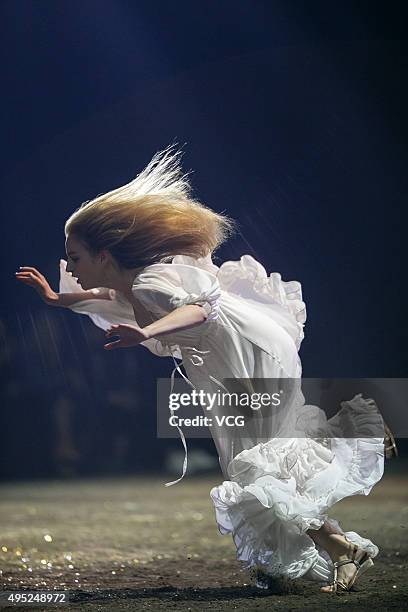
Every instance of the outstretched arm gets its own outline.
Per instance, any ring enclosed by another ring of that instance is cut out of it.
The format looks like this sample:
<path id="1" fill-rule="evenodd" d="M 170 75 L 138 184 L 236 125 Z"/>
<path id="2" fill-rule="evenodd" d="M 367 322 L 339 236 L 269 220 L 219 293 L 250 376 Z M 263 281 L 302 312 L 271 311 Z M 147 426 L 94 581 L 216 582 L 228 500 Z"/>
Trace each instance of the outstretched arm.
<path id="1" fill-rule="evenodd" d="M 103 346 L 107 349 L 124 348 L 135 346 L 146 340 L 186 329 L 203 323 L 207 319 L 207 314 L 203 307 L 197 304 L 189 304 L 178 308 L 151 324 L 143 328 L 141 328 L 136 325 L 113 325 L 106 333 L 106 337 L 118 336 L 119 340 L 113 341 Z"/>
<path id="2" fill-rule="evenodd" d="M 25 266 L 20 268 L 20 272 L 16 272 L 16 278 L 25 284 L 35 289 L 39 294 L 42 300 L 49 305 L 54 306 L 69 307 L 78 302 L 90 299 L 110 299 L 109 289 L 94 289 L 87 291 L 72 293 L 57 293 L 53 291 L 45 277 L 35 268 Z"/>
<path id="3" fill-rule="evenodd" d="M 197 304 L 191 304 L 182 306 L 176 309 L 165 316 L 144 328 L 145 333 L 147 333 L 149 337 L 157 337 L 164 334 L 168 334 L 195 326 L 206 321 L 207 315 L 203 307 Z"/>
<path id="4" fill-rule="evenodd" d="M 94 289 L 78 293 L 57 293 L 55 302 L 52 305 L 63 307 L 69 307 L 80 301 L 93 299 L 104 299 L 111 300 L 108 289 Z"/>

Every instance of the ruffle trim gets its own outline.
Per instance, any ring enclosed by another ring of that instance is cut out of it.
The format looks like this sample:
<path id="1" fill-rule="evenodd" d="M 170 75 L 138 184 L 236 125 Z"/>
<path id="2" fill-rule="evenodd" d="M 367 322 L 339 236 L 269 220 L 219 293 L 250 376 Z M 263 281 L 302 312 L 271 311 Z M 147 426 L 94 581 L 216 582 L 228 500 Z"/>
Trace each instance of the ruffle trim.
<path id="1" fill-rule="evenodd" d="M 220 287 L 217 281 L 214 279 L 214 283 L 209 290 L 202 292 L 199 294 L 191 293 L 182 298 L 177 296 L 171 298 L 170 302 L 174 308 L 178 308 L 182 306 L 196 304 L 202 306 L 206 312 L 207 316 L 207 320 L 215 321 L 218 317 L 219 309 L 219 302 L 221 295 Z"/>
<path id="2" fill-rule="evenodd" d="M 243 563 L 243 570 L 258 566 L 272 576 L 285 576 L 291 578 L 296 578 L 302 576 L 316 563 L 319 556 L 318 550 L 312 544 L 304 549 L 297 552 L 290 562 L 284 562 L 277 542 L 273 542 L 271 534 L 279 532 L 276 528 L 277 516 L 275 512 L 279 507 L 279 503 L 268 507 L 262 506 L 254 493 L 243 489 L 236 483 L 228 481 L 219 486 L 212 489 L 210 493 L 214 506 L 219 532 L 223 535 L 231 534 L 236 547 L 236 559 Z M 269 537 L 273 543 L 269 544 Z"/>
<path id="3" fill-rule="evenodd" d="M 383 437 L 357 439 L 334 438 L 330 441 L 331 449 L 322 443 L 308 438 L 276 439 L 241 452 L 229 464 L 228 473 L 234 480 L 226 481 L 211 490 L 211 497 L 214 505 L 218 527 L 221 534 L 231 534 L 237 547 L 237 559 L 247 563 L 247 568 L 263 564 L 271 575 L 301 576 L 309 570 L 317 560 L 317 549 L 314 557 L 309 550 L 307 558 L 299 558 L 288 564 L 282 564 L 278 551 L 271 552 L 267 542 L 267 534 L 280 522 L 283 528 L 302 536 L 309 529 L 319 529 L 326 520 L 331 521 L 327 513 L 332 506 L 343 498 L 359 494 L 368 495 L 372 488 L 382 477 L 384 470 L 384 452 Z M 372 400 L 363 400 L 361 394 L 344 404 L 343 408 L 355 410 L 355 420 L 361 427 L 364 409 L 368 421 L 373 422 L 373 417 L 369 414 Z M 353 532 L 346 532 L 348 539 L 367 550 L 372 557 L 378 555 L 378 548 L 370 541 Z M 319 477 L 333 464 L 333 477 L 330 481 L 331 487 L 327 489 L 327 476 L 322 487 L 324 492 L 319 495 Z M 339 465 L 336 461 L 336 455 L 342 456 L 345 465 Z"/>
<path id="4" fill-rule="evenodd" d="M 278 304 L 291 315 L 296 323 L 298 331 L 295 341 L 298 350 L 304 337 L 303 328 L 307 317 L 305 304 L 302 299 L 302 289 L 299 281 L 283 281 L 279 272 L 272 273 L 268 276 L 264 267 L 250 255 L 244 255 L 237 261 L 228 261 L 221 265 L 217 277 L 222 289 L 231 293 L 241 292 L 242 282 L 250 284 L 257 297 L 264 303 L 270 301 Z"/>
<path id="5" fill-rule="evenodd" d="M 270 511 L 273 519 L 291 523 L 299 535 L 311 528 L 318 529 L 323 523 L 327 516 L 323 511 L 328 509 L 321 500 L 320 507 L 317 502 L 301 492 L 302 486 L 311 478 L 330 464 L 334 456 L 332 452 L 321 444 L 312 440 L 296 439 L 273 440 L 269 442 L 256 445 L 253 449 L 241 452 L 230 464 L 228 471 L 235 480 L 225 481 L 216 489 L 217 493 L 213 499 L 217 511 L 223 515 L 233 513 L 239 505 L 243 508 L 252 506 L 254 500 L 259 502 L 257 510 L 259 512 L 259 504 Z M 220 524 L 226 524 L 224 519 Z"/>
<path id="6" fill-rule="evenodd" d="M 201 268 L 215 275 L 222 291 L 237 295 L 245 299 L 251 299 L 266 304 L 270 303 L 279 305 L 289 316 L 296 329 L 294 340 L 298 351 L 304 336 L 303 328 L 307 317 L 306 306 L 302 298 L 302 289 L 299 281 L 283 281 L 279 272 L 272 273 L 268 276 L 264 267 L 250 255 L 246 254 L 241 257 L 239 261 L 227 261 L 219 267 L 212 263 L 211 255 L 197 259 L 190 257 L 178 255 L 172 260 L 174 264 L 186 264 Z"/>

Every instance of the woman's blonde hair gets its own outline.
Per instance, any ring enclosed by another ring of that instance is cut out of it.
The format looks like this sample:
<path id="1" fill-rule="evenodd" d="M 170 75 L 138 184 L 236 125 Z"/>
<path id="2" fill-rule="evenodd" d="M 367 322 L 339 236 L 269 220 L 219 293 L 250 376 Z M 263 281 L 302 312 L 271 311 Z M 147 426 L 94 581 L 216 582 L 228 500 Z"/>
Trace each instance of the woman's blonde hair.
<path id="1" fill-rule="evenodd" d="M 235 229 L 235 222 L 226 215 L 215 212 L 192 197 L 190 184 L 187 178 L 189 173 L 183 174 L 180 164 L 181 150 L 177 150 L 177 142 L 156 153 L 145 169 L 133 180 L 125 185 L 84 203 L 69 217 L 65 224 L 65 235 L 73 235 L 82 242 L 91 253 L 95 254 L 106 248 L 117 261 L 120 266 L 128 269 L 171 260 L 177 254 L 186 255 L 197 258 L 211 254 Z"/>

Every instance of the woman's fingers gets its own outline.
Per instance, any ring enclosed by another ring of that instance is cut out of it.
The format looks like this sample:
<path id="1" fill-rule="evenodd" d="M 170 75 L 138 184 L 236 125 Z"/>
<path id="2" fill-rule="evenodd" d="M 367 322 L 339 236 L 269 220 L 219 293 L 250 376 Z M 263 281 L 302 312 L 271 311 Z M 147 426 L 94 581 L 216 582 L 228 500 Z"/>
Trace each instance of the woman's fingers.
<path id="1" fill-rule="evenodd" d="M 112 336 L 119 335 L 119 332 L 114 330 L 108 330 L 105 335 L 108 337 Z"/>
<path id="2" fill-rule="evenodd" d="M 38 279 L 31 273 L 26 273 L 20 274 L 22 273 L 16 273 L 16 277 L 17 279 L 31 283 L 38 284 Z"/>
<path id="3" fill-rule="evenodd" d="M 33 272 L 38 272 L 38 270 L 36 268 L 27 266 L 20 266 L 19 270 L 25 270 Z"/>
<path id="4" fill-rule="evenodd" d="M 128 347 L 135 346 L 140 343 L 141 340 L 138 328 L 125 324 L 121 324 L 119 325 L 112 325 L 105 333 L 106 338 L 115 337 L 115 336 L 120 338 L 113 342 L 104 345 L 104 348 L 110 349 L 113 348 L 123 348 Z"/>
<path id="5" fill-rule="evenodd" d="M 21 273 L 28 273 L 33 275 L 34 276 L 41 277 L 41 275 L 37 269 L 30 267 L 20 267 L 20 269 Z"/>
<path id="6" fill-rule="evenodd" d="M 34 273 L 28 271 L 25 271 L 21 272 L 16 272 L 16 277 L 22 277 L 35 278 L 35 277 Z"/>
<path id="7" fill-rule="evenodd" d="M 45 278 L 36 268 L 27 266 L 22 266 L 17 274 L 22 274 L 20 273 L 26 274 L 30 274 L 35 278 L 36 278 L 40 281 L 45 281 L 46 279 Z"/>
<path id="8" fill-rule="evenodd" d="M 28 282 L 32 283 L 36 281 L 32 278 L 34 277 L 29 276 L 25 275 L 27 276 L 16 276 L 17 279 L 23 281 Z"/>
<path id="9" fill-rule="evenodd" d="M 105 344 L 104 347 L 105 349 L 109 350 L 117 348 L 119 348 L 121 344 L 121 340 L 118 340 L 113 342 Z"/>
<path id="10" fill-rule="evenodd" d="M 119 331 L 118 331 L 121 326 L 119 325 L 112 325 L 106 332 L 106 337 L 109 338 L 112 336 L 119 336 Z M 105 349 L 110 350 L 117 348 L 119 348 L 123 340 L 119 338 L 118 340 L 105 344 L 104 347 Z"/>

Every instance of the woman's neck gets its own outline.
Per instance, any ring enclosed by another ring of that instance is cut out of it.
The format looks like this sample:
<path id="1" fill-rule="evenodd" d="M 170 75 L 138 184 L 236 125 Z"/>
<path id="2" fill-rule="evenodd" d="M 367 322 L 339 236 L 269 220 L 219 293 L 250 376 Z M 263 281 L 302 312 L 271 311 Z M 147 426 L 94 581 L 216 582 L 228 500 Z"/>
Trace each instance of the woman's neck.
<path id="1" fill-rule="evenodd" d="M 122 293 L 128 300 L 132 295 L 132 288 L 134 283 L 137 276 L 145 267 L 137 267 L 139 268 L 127 269 L 112 269 L 106 279 L 106 284 L 105 286 L 116 290 Z"/>

